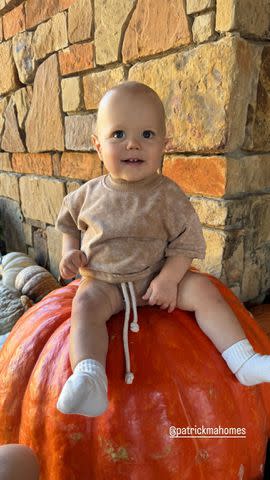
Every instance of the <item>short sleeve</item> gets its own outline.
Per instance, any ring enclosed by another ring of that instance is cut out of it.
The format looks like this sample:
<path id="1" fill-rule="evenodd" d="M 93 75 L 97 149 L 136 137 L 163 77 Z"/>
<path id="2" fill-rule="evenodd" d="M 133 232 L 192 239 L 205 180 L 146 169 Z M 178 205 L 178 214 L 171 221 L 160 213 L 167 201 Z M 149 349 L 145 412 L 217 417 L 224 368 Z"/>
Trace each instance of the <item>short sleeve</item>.
<path id="1" fill-rule="evenodd" d="M 183 255 L 189 258 L 195 258 L 204 259 L 206 247 L 201 224 L 199 218 L 190 201 L 181 189 L 176 186 L 178 191 L 173 192 L 172 188 L 168 204 L 169 209 L 167 213 L 168 221 L 168 226 L 169 236 L 167 246 L 165 250 L 165 257 L 180 255 Z"/>
<path id="2" fill-rule="evenodd" d="M 80 239 L 81 233 L 80 231 L 85 231 L 87 227 L 79 218 L 81 203 L 78 198 L 76 199 L 77 196 L 69 194 L 64 199 L 56 221 L 55 228 L 63 233 L 66 233 L 76 238 Z"/>

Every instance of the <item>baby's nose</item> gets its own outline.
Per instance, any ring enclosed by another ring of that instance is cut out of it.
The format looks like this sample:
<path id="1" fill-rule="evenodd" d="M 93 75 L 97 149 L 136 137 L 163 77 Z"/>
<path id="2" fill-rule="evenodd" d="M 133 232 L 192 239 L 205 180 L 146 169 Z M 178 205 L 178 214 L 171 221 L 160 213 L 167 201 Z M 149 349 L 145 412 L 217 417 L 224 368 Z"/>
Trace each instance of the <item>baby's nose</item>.
<path id="1" fill-rule="evenodd" d="M 134 136 L 127 138 L 127 148 L 130 149 L 139 149 L 140 147 L 140 143 L 138 138 Z"/>

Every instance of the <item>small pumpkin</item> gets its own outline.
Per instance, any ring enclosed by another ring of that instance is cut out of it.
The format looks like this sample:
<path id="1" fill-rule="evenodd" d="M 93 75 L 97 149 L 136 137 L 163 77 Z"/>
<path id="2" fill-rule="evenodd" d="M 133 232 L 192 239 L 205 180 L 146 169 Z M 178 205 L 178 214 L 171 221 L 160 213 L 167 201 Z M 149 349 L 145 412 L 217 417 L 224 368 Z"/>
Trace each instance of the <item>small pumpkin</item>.
<path id="1" fill-rule="evenodd" d="M 122 341 L 123 311 L 108 320 L 109 346 L 107 361 L 107 372 L 109 383 L 109 408 L 101 417 L 89 418 L 78 415 L 62 415 L 56 408 L 57 399 L 66 380 L 71 373 L 69 354 L 70 313 L 73 299 L 79 284 L 78 280 L 64 287 L 54 291 L 24 314 L 16 324 L 0 352 L 0 444 L 17 443 L 26 444 L 36 452 L 41 466 L 40 480 L 126 480 L 130 478 L 134 480 L 187 480 L 262 479 L 268 438 L 270 434 L 270 383 L 248 388 L 241 385 L 230 371 L 217 350 L 197 325 L 193 313 L 176 309 L 170 314 L 156 306 L 139 308 L 140 333 L 130 333 L 130 351 L 135 380 L 130 386 L 124 383 L 125 368 Z M 249 340 L 257 351 L 270 354 L 270 341 L 233 293 L 217 280 L 209 276 L 239 318 Z M 195 427 L 246 428 L 246 438 L 170 438 L 169 427 Z"/>
<path id="2" fill-rule="evenodd" d="M 36 302 L 38 302 L 45 296 L 50 292 L 60 287 L 58 283 L 49 271 L 42 267 L 38 265 L 33 265 L 25 268 L 20 271 L 16 278 L 15 283 L 15 287 L 25 295 L 32 299 Z"/>
<path id="3" fill-rule="evenodd" d="M 19 252 L 11 252 L 2 257 L 2 280 L 4 284 L 11 289 L 15 289 L 15 280 L 19 272 L 24 268 L 30 265 L 34 265 L 37 263 L 31 257 L 23 253 Z"/>
<path id="4" fill-rule="evenodd" d="M 0 281 L 0 335 L 6 334 L 10 331 L 17 321 L 23 314 L 33 303 L 25 295 L 21 296 L 19 292 L 10 289 Z"/>

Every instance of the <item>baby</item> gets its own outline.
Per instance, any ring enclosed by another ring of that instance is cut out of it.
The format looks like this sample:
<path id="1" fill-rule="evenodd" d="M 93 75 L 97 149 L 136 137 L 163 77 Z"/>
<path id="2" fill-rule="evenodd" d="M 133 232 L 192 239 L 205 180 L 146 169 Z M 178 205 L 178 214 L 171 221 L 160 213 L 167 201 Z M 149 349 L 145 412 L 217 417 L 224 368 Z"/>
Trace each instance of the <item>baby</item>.
<path id="1" fill-rule="evenodd" d="M 109 318 L 125 308 L 127 313 L 129 302 L 126 285 L 130 288 L 133 306 L 156 305 L 170 313 L 176 308 L 194 312 L 198 325 L 221 353 L 228 366 L 242 384 L 248 386 L 270 381 L 270 356 L 255 353 L 237 319 L 214 285 L 204 276 L 189 269 L 193 258 L 204 258 L 205 245 L 199 220 L 190 202 L 176 183 L 159 173 L 166 141 L 165 117 L 163 104 L 157 94 L 149 86 L 128 80 L 109 90 L 102 98 L 98 110 L 96 134 L 91 137 L 100 158 L 109 173 L 89 181 L 65 197 L 55 227 L 63 232 L 63 244 L 60 274 L 65 279 L 73 278 L 79 272 L 82 278 L 72 305 L 70 341 L 70 359 L 73 373 L 64 386 L 58 400 L 57 407 L 61 412 L 85 415 L 92 417 L 100 415 L 108 408 L 107 390 L 108 386 L 105 369 L 108 341 L 106 323 Z M 125 347 L 127 366 L 126 383 L 132 383 L 133 375 L 129 370 L 129 357 Z M 135 332 L 138 328 L 135 309 L 131 327 Z M 83 236 L 80 249 L 81 231 Z"/>

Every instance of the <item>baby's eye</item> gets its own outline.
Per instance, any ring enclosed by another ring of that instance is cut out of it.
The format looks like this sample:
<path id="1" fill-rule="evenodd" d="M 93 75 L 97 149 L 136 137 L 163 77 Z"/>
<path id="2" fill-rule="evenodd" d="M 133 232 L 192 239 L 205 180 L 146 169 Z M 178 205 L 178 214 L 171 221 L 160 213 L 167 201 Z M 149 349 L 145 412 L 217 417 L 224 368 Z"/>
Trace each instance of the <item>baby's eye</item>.
<path id="1" fill-rule="evenodd" d="M 144 132 L 143 130 L 143 137 L 147 139 L 152 138 L 154 136 L 154 132 L 153 132 L 149 130 L 145 130 Z"/>
<path id="2" fill-rule="evenodd" d="M 113 133 L 112 135 L 114 138 L 121 139 L 124 137 L 124 131 L 122 130 L 118 130 L 114 132 Z"/>

